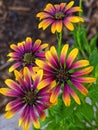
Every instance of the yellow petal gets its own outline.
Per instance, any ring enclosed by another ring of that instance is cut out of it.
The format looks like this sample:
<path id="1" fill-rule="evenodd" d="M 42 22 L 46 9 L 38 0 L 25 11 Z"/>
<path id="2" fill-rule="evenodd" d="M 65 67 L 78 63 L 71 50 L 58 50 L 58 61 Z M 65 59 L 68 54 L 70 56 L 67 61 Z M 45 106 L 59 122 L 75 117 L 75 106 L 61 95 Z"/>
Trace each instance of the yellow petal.
<path id="1" fill-rule="evenodd" d="M 69 29 L 71 31 L 75 30 L 74 29 L 74 27 L 72 23 L 68 21 L 65 21 L 64 24 L 68 30 Z"/>
<path id="2" fill-rule="evenodd" d="M 51 89 L 55 87 L 56 85 L 56 81 L 54 79 L 54 82 L 53 80 L 49 86 Z"/>
<path id="3" fill-rule="evenodd" d="M 19 80 L 20 76 L 22 79 L 22 75 L 19 71 L 15 70 L 14 73 L 14 74 L 16 78 L 16 80 Z"/>
<path id="4" fill-rule="evenodd" d="M 76 16 L 70 16 L 70 18 L 69 16 L 67 20 L 71 22 L 76 23 L 82 21 L 83 23 L 83 18 Z"/>
<path id="5" fill-rule="evenodd" d="M 45 62 L 40 60 L 36 60 L 35 62 L 40 68 L 44 68 L 45 64 Z"/>
<path id="6" fill-rule="evenodd" d="M 71 8 L 73 6 L 74 2 L 75 1 L 72 1 L 70 2 L 66 5 L 65 10 L 67 10 Z"/>
<path id="7" fill-rule="evenodd" d="M 62 30 L 62 20 L 60 20 L 56 22 L 56 29 L 59 34 Z"/>
<path id="8" fill-rule="evenodd" d="M 51 17 L 53 16 L 48 13 L 44 12 L 41 12 L 39 13 L 35 16 L 40 18 L 40 20 L 43 19 L 50 17 Z"/>
<path id="9" fill-rule="evenodd" d="M 38 26 L 39 30 L 41 28 L 43 28 L 44 31 L 53 21 L 54 20 L 48 19 L 44 19 L 46 20 L 42 20 L 39 24 Z"/>
<path id="10" fill-rule="evenodd" d="M 71 94 L 71 95 L 76 102 L 76 103 L 80 105 L 81 103 L 79 98 L 75 92 Z"/>
<path id="11" fill-rule="evenodd" d="M 40 124 L 38 120 L 36 121 L 34 121 L 33 124 L 35 128 L 39 129 L 40 128 Z"/>
<path id="12" fill-rule="evenodd" d="M 45 79 L 40 82 L 39 83 L 37 86 L 37 89 L 41 89 L 45 87 L 50 84 L 50 80 L 49 79 Z"/>
<path id="13" fill-rule="evenodd" d="M 10 58 L 6 61 L 9 62 L 15 60 L 12 58 Z"/>
<path id="14" fill-rule="evenodd" d="M 50 13 L 53 13 L 54 10 L 55 12 L 55 10 L 54 6 L 50 3 L 49 3 L 45 6 L 47 7 L 43 10 Z"/>
<path id="15" fill-rule="evenodd" d="M 3 116 L 8 119 L 13 117 L 15 114 L 14 112 L 10 111 L 6 112 L 7 113 Z"/>
<path id="16" fill-rule="evenodd" d="M 7 93 L 8 95 L 8 91 L 11 89 L 5 88 L 0 88 L 0 93 L 6 96 L 8 96 Z"/>
<path id="17" fill-rule="evenodd" d="M 43 75 L 43 70 L 39 70 L 36 75 L 35 78 L 38 78 L 40 83 L 41 79 L 42 81 Z"/>
<path id="18" fill-rule="evenodd" d="M 71 68 L 72 69 L 78 68 L 82 67 L 87 66 L 89 65 L 89 61 L 87 60 L 80 60 L 74 63 L 73 64 Z"/>
<path id="19" fill-rule="evenodd" d="M 32 40 L 31 37 L 27 37 L 26 40 L 26 42 L 31 42 L 32 44 Z"/>
<path id="20" fill-rule="evenodd" d="M 61 64 L 64 65 L 65 58 L 66 58 L 69 46 L 69 44 L 65 44 L 62 49 L 61 51 L 60 60 Z"/>
<path id="21" fill-rule="evenodd" d="M 29 76 L 30 79 L 31 74 L 28 68 L 26 67 L 24 67 L 23 71 L 24 77 Z"/>
<path id="22" fill-rule="evenodd" d="M 65 106 L 68 106 L 66 107 L 70 106 L 70 96 L 67 92 L 66 95 L 63 95 L 63 99 Z"/>
<path id="23" fill-rule="evenodd" d="M 78 49 L 76 48 L 74 49 L 70 52 L 66 61 L 68 67 L 70 67 L 77 56 L 78 54 Z"/>
<path id="24" fill-rule="evenodd" d="M 56 22 L 54 22 L 53 24 L 52 22 L 51 28 L 51 32 L 54 34 L 56 31 Z"/>
<path id="25" fill-rule="evenodd" d="M 52 92 L 50 99 L 51 104 L 52 103 L 55 103 L 57 100 L 60 92 L 60 88 L 61 86 L 60 85 L 55 88 L 54 89 Z"/>

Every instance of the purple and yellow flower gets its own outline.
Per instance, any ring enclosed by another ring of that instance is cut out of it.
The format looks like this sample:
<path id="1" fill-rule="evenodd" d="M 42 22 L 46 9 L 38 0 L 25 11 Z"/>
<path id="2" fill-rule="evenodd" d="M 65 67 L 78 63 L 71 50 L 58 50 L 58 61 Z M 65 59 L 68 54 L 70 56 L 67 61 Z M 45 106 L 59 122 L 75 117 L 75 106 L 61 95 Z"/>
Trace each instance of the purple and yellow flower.
<path id="1" fill-rule="evenodd" d="M 43 76 L 43 70 L 39 70 L 35 77 L 34 76 L 34 81 L 29 70 L 27 67 L 24 67 L 23 74 L 23 76 L 21 72 L 18 72 L 16 69 L 14 72 L 16 79 L 16 81 L 9 79 L 5 80 L 6 85 L 10 88 L 0 88 L 0 93 L 6 96 L 12 97 L 13 99 L 13 100 L 9 102 L 6 106 L 6 111 L 5 118 L 7 118 L 8 119 L 13 117 L 16 113 L 20 111 L 19 126 L 22 126 L 24 130 L 28 130 L 30 126 L 30 122 L 32 122 L 35 128 L 40 128 L 39 117 L 40 117 L 42 121 L 44 121 L 46 117 L 46 115 L 44 111 L 46 108 L 50 107 L 50 94 L 49 89 L 50 87 L 44 84 L 43 83 L 42 89 L 38 89 L 37 87 L 42 80 Z"/>
<path id="2" fill-rule="evenodd" d="M 93 70 L 93 66 L 89 66 L 89 61 L 87 60 L 75 60 L 78 54 L 78 50 L 79 49 L 75 48 L 68 54 L 68 50 L 69 46 L 68 44 L 65 44 L 62 49 L 60 54 L 60 58 L 59 58 L 56 50 L 54 46 L 51 47 L 49 51 L 46 52 L 45 56 L 47 61 L 45 62 L 44 62 L 41 60 L 36 60 L 36 65 L 37 63 L 38 67 L 42 68 L 44 72 L 44 77 L 47 83 L 47 84 L 52 82 L 53 83 L 52 87 L 53 87 L 52 93 L 50 98 L 50 102 L 53 103 L 57 101 L 58 97 L 61 92 L 63 93 L 62 96 L 64 102 L 66 106 L 69 106 L 70 104 L 70 97 L 71 95 L 76 102 L 76 103 L 80 104 L 80 100 L 78 96 L 75 91 L 75 89 L 79 90 L 83 95 L 87 95 L 88 91 L 86 87 L 82 84 L 85 83 L 91 83 L 96 81 L 96 78 L 90 77 L 86 75 L 88 74 Z M 38 88 L 42 88 L 43 87 L 39 84 Z"/>
<path id="3" fill-rule="evenodd" d="M 72 7 L 74 3 L 74 1 L 70 1 L 72 2 L 67 3 L 69 4 L 63 3 L 52 5 L 51 3 L 47 4 L 44 10 L 44 11 L 38 13 L 37 16 L 38 17 L 39 17 L 41 21 L 38 26 L 38 28 L 42 28 L 44 30 L 49 26 L 51 25 L 51 32 L 54 33 L 57 31 L 59 34 L 62 30 L 64 25 L 67 29 L 68 29 L 72 31 L 73 29 L 74 31 L 74 27 L 72 23 L 83 22 L 84 22 L 83 18 L 82 18 L 78 16 L 73 15 L 73 13 L 80 12 L 83 10 L 80 7 L 76 6 L 77 7 Z"/>
<path id="4" fill-rule="evenodd" d="M 10 57 L 8 61 L 14 61 L 14 64 L 9 68 L 9 72 L 11 72 L 16 69 L 20 67 L 27 67 L 31 70 L 29 71 L 32 71 L 32 66 L 36 65 L 35 64 L 35 60 L 38 59 L 42 59 L 42 61 L 45 57 L 45 52 L 43 51 L 48 45 L 49 44 L 45 43 L 41 45 L 41 41 L 42 40 L 38 39 L 33 43 L 32 44 L 32 40 L 29 36 L 28 38 L 27 36 L 26 41 L 21 42 L 16 45 L 15 44 L 11 44 L 10 47 L 13 51 L 14 52 L 11 52 L 7 55 Z"/>

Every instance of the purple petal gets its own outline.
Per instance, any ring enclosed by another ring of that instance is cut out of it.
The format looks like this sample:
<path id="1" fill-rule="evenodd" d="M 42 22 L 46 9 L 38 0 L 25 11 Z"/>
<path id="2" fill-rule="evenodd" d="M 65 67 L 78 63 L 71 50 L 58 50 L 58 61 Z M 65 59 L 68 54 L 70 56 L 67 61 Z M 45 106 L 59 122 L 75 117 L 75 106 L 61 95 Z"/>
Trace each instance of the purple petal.
<path id="1" fill-rule="evenodd" d="M 37 102 L 36 105 L 41 106 L 39 107 L 43 110 L 47 108 L 47 107 L 44 103 L 43 101 L 43 104 L 39 102 Z"/>
<path id="2" fill-rule="evenodd" d="M 45 103 L 49 103 L 50 99 L 49 97 L 51 96 L 45 96 L 47 97 L 40 98 L 39 101 L 43 103 L 44 102 Z"/>
<path id="3" fill-rule="evenodd" d="M 22 97 L 23 93 L 19 92 L 21 91 L 17 91 L 10 89 L 12 90 L 10 90 L 6 93 L 8 93 L 8 96 L 13 97 Z"/>
<path id="4" fill-rule="evenodd" d="M 25 46 L 24 44 L 25 47 L 25 51 L 26 49 L 29 53 L 31 51 L 32 47 L 32 42 L 31 38 L 27 38 L 26 41 Z"/>
<path id="5" fill-rule="evenodd" d="M 40 58 L 45 58 L 45 52 L 38 52 L 40 53 L 36 53 L 35 56 L 35 57 Z"/>
<path id="6" fill-rule="evenodd" d="M 47 93 L 47 92 L 49 89 L 48 85 L 47 87 L 42 88 L 38 93 L 39 96 L 44 94 Z"/>

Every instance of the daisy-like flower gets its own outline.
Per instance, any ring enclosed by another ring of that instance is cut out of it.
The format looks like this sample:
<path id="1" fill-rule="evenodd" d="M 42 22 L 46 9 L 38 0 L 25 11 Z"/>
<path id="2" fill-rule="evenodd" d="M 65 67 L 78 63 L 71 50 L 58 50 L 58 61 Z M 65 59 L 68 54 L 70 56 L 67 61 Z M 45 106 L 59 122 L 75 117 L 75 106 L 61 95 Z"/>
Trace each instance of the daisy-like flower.
<path id="1" fill-rule="evenodd" d="M 54 33 L 57 31 L 59 34 L 62 30 L 63 26 L 64 26 L 68 29 L 72 31 L 73 29 L 74 31 L 74 27 L 72 23 L 83 22 L 84 22 L 83 18 L 82 18 L 78 16 L 73 15 L 73 13 L 77 12 L 81 12 L 82 11 L 80 7 L 76 6 L 77 7 L 72 7 L 74 3 L 74 1 L 70 1 L 72 2 L 67 3 L 69 4 L 63 3 L 52 5 L 51 3 L 47 4 L 43 12 L 39 12 L 37 15 L 37 17 L 39 17 L 41 21 L 38 26 L 38 28 L 42 28 L 44 31 L 50 24 L 51 26 L 51 32 Z"/>
<path id="2" fill-rule="evenodd" d="M 75 89 L 79 90 L 82 94 L 87 95 L 88 91 L 84 85 L 82 84 L 85 83 L 91 83 L 96 81 L 96 79 L 92 77 L 86 76 L 88 74 L 93 70 L 93 66 L 87 66 L 89 65 L 89 61 L 87 60 L 79 60 L 75 61 L 76 58 L 78 54 L 78 50 L 79 49 L 75 48 L 68 54 L 68 50 L 69 46 L 68 44 L 65 44 L 62 49 L 60 54 L 60 58 L 59 58 L 56 50 L 54 46 L 51 47 L 50 50 L 46 52 L 45 56 L 47 61 L 45 62 L 44 62 L 41 60 L 36 60 L 36 64 L 41 68 L 44 70 L 44 77 L 46 81 L 47 82 L 52 83 L 50 82 L 54 82 L 54 84 L 52 92 L 50 99 L 51 104 L 52 103 L 56 102 L 61 91 L 63 94 L 62 93 L 63 100 L 66 106 L 69 106 L 70 104 L 70 96 L 72 96 L 75 101 L 79 104 L 80 104 L 80 100 L 78 96 L 75 91 Z M 43 87 L 39 84 L 38 88 L 42 88 Z"/>
<path id="3" fill-rule="evenodd" d="M 23 67 L 22 68 L 25 66 L 29 68 L 30 70 L 31 72 L 32 70 L 32 66 L 36 65 L 35 64 L 35 59 L 42 59 L 42 61 L 45 57 L 44 53 L 45 54 L 46 53 L 42 50 L 45 49 L 48 45 L 49 44 L 45 43 L 41 45 L 41 40 L 39 39 L 37 39 L 34 43 L 33 45 L 32 40 L 29 36 L 28 38 L 27 36 L 26 41 L 21 42 L 16 45 L 15 44 L 11 44 L 10 47 L 13 51 L 14 52 L 11 52 L 7 55 L 10 57 L 8 61 L 14 61 L 14 64 L 9 68 L 9 72 L 11 72 L 19 67 Z"/>
<path id="4" fill-rule="evenodd" d="M 43 70 L 39 70 L 34 79 L 34 81 L 32 77 L 31 78 L 31 74 L 28 68 L 26 67 L 24 67 L 23 76 L 20 71 L 19 73 L 17 70 L 14 71 L 16 79 L 16 81 L 14 81 L 11 79 L 7 79 L 5 82 L 9 88 L 0 88 L 0 93 L 6 96 L 13 97 L 13 100 L 9 102 L 6 106 L 6 111 L 5 118 L 7 118 L 8 119 L 13 117 L 16 113 L 20 111 L 19 126 L 22 126 L 24 130 L 28 130 L 30 126 L 30 122 L 32 122 L 35 128 L 40 128 L 40 124 L 38 118 L 40 117 L 42 121 L 44 121 L 46 117 L 46 115 L 44 111 L 46 108 L 50 107 L 50 98 L 49 87 L 44 85 L 45 86 L 41 89 L 37 89 L 38 84 L 41 82 L 43 75 Z"/>

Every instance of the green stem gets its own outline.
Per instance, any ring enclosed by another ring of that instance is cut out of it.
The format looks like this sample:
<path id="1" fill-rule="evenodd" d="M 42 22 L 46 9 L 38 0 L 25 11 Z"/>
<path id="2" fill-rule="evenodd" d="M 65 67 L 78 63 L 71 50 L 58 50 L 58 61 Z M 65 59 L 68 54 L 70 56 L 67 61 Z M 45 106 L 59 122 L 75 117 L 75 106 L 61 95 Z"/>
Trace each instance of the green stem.
<path id="1" fill-rule="evenodd" d="M 87 48 L 87 53 L 90 54 L 91 53 L 91 49 L 88 44 L 86 37 L 85 39 L 85 44 Z M 79 28 L 79 32 L 81 32 L 81 27 L 83 27 L 83 24 L 81 23 L 79 23 L 78 30 Z M 80 0 L 79 5 L 79 6 L 82 10 L 82 0 Z M 79 17 L 82 17 L 82 12 L 79 12 Z M 86 34 L 84 35 L 86 36 Z"/>
<path id="2" fill-rule="evenodd" d="M 82 23 L 79 23 L 78 26 L 78 30 L 76 31 L 76 35 L 77 43 L 79 47 L 80 51 L 84 58 L 87 58 L 86 54 L 85 54 L 83 46 L 81 44 L 81 40 L 80 36 L 81 38 L 80 32 L 81 34 Z M 82 10 L 82 0 L 79 0 L 79 6 Z M 82 12 L 79 12 L 79 17 L 82 17 Z"/>
<path id="3" fill-rule="evenodd" d="M 61 32 L 57 34 L 58 44 L 57 50 L 58 52 L 59 57 L 60 55 L 61 50 L 62 44 L 61 46 L 62 42 L 62 30 Z"/>
<path id="4" fill-rule="evenodd" d="M 79 6 L 82 10 L 82 0 L 80 0 L 79 5 Z M 82 12 L 79 12 L 79 16 L 81 17 L 82 16 Z"/>
<path id="5" fill-rule="evenodd" d="M 77 43 L 79 47 L 80 51 L 83 56 L 83 57 L 87 59 L 87 57 L 85 53 L 83 48 L 82 47 L 79 34 L 78 35 L 78 31 L 76 35 L 77 37 Z M 79 30 L 79 32 L 80 32 L 80 31 Z"/>

